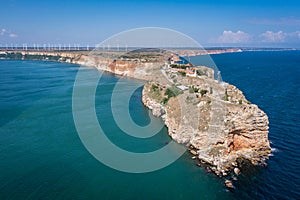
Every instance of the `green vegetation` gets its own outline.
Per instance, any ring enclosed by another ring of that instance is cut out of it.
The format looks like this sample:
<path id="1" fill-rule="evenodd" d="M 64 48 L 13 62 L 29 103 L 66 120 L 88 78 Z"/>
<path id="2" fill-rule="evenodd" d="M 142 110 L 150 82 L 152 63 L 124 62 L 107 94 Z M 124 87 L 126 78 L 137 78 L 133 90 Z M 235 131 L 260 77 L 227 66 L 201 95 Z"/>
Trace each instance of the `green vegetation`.
<path id="1" fill-rule="evenodd" d="M 192 103 L 196 101 L 198 99 L 194 99 L 196 98 L 192 95 L 188 95 L 190 96 L 187 96 L 185 102 L 188 103 Z"/>
<path id="2" fill-rule="evenodd" d="M 206 90 L 202 89 L 200 92 L 202 98 L 208 91 L 209 90 Z"/>
<path id="3" fill-rule="evenodd" d="M 44 55 L 31 55 L 27 54 L 23 55 L 20 53 L 14 52 L 10 52 L 6 54 L 0 54 L 0 58 L 11 59 L 15 59 L 22 60 L 20 59 L 29 60 L 44 60 L 55 61 L 59 61 L 61 57 L 60 56 Z"/>
<path id="4" fill-rule="evenodd" d="M 170 87 L 172 88 L 167 88 L 165 92 L 165 95 L 169 96 L 167 97 L 169 98 L 179 96 L 177 95 L 184 93 L 182 91 L 175 86 Z"/>
<path id="5" fill-rule="evenodd" d="M 165 104 L 167 103 L 169 99 L 167 98 L 163 98 L 162 103 Z"/>
<path id="6" fill-rule="evenodd" d="M 225 95 L 224 100 L 227 101 L 229 100 L 228 96 L 227 89 L 225 91 Z"/>
<path id="7" fill-rule="evenodd" d="M 154 91 L 154 92 L 158 90 L 158 86 L 154 84 L 151 86 L 152 91 Z"/>
<path id="8" fill-rule="evenodd" d="M 242 104 L 242 100 L 239 100 L 239 104 L 241 105 Z"/>
<path id="9" fill-rule="evenodd" d="M 22 54 L 20 53 L 11 52 L 13 53 L 1 54 L 0 53 L 0 58 L 11 59 L 22 59 Z"/>
<path id="10" fill-rule="evenodd" d="M 171 64 L 170 67 L 172 68 L 185 69 L 189 66 L 186 65 L 178 64 Z"/>
<path id="11" fill-rule="evenodd" d="M 153 98 L 158 100 L 159 102 L 162 97 L 160 91 L 162 88 L 161 88 L 157 85 L 156 84 L 152 84 L 150 88 L 150 93 L 152 97 Z"/>
<path id="12" fill-rule="evenodd" d="M 185 76 L 186 76 L 186 72 L 178 72 L 180 75 Z"/>
<path id="13" fill-rule="evenodd" d="M 166 104 L 169 100 L 170 98 L 178 96 L 178 95 L 183 93 L 183 91 L 182 91 L 175 86 L 170 87 L 172 88 L 167 88 L 165 92 L 165 95 L 168 97 L 165 97 L 162 101 L 163 104 Z"/>
<path id="14" fill-rule="evenodd" d="M 24 59 L 29 60 L 43 60 L 58 61 L 60 58 L 60 56 L 43 55 L 32 55 L 26 54 L 24 57 Z"/>
<path id="15" fill-rule="evenodd" d="M 188 101 L 192 100 L 194 97 L 192 96 L 187 96 L 186 99 Z"/>
<path id="16" fill-rule="evenodd" d="M 193 86 L 192 86 L 190 87 L 189 88 L 189 92 L 192 93 L 198 93 L 199 92 L 199 88 L 197 88 Z M 202 97 L 209 92 L 207 91 L 209 90 L 202 89 L 200 91 L 201 97 Z"/>
<path id="17" fill-rule="evenodd" d="M 199 89 L 195 87 L 193 86 L 195 85 L 189 87 L 189 92 L 191 93 L 195 93 L 199 92 Z"/>
<path id="18" fill-rule="evenodd" d="M 142 48 L 144 49 L 135 50 L 128 52 L 126 55 L 122 55 L 121 59 L 127 59 L 131 60 L 138 59 L 145 59 L 146 61 L 149 60 L 155 60 L 159 59 L 164 55 L 163 52 L 165 52 L 158 49 L 150 48 Z"/>
<path id="19" fill-rule="evenodd" d="M 160 103 L 165 104 L 173 97 L 175 97 L 183 93 L 183 91 L 178 88 L 174 85 L 172 87 L 165 89 L 161 86 L 158 84 L 153 83 L 150 87 L 149 86 L 150 91 L 149 95 L 154 99 L 158 101 L 156 102 L 162 102 Z"/>
<path id="20" fill-rule="evenodd" d="M 211 100 L 207 100 L 207 104 L 211 104 Z"/>
<path id="21" fill-rule="evenodd" d="M 197 75 L 200 76 L 204 75 L 204 74 L 201 70 L 197 69 L 199 70 L 196 70 Z"/>
<path id="22" fill-rule="evenodd" d="M 174 74 L 172 74 L 170 78 L 172 79 L 176 78 L 176 75 Z"/>

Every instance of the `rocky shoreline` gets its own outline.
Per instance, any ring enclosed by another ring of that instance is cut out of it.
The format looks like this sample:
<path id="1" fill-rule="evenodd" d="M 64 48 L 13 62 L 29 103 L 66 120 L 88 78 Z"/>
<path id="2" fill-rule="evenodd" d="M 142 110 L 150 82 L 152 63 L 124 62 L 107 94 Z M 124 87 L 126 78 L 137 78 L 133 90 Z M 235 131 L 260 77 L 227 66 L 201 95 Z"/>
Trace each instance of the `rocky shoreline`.
<path id="1" fill-rule="evenodd" d="M 246 160 L 248 164 L 265 166 L 271 150 L 268 138 L 268 118 L 266 114 L 255 105 L 248 102 L 242 94 L 240 90 L 233 86 L 228 84 L 227 88 L 231 88 L 240 95 L 238 99 L 242 98 L 243 103 L 234 103 L 232 96 L 232 101 L 223 103 L 226 105 L 221 133 L 216 134 L 212 134 L 209 130 L 205 131 L 203 126 L 209 125 L 210 121 L 207 117 L 211 115 L 211 110 L 202 116 L 204 123 L 199 123 L 198 128 L 189 128 L 190 133 L 187 133 L 186 130 L 178 129 L 178 120 L 174 114 L 175 107 L 179 107 L 175 99 L 163 105 L 151 97 L 151 88 L 155 83 L 147 83 L 144 87 L 142 98 L 143 104 L 147 107 L 152 110 L 154 116 L 162 117 L 168 129 L 169 134 L 175 141 L 186 145 L 192 155 L 193 159 L 197 158 L 199 161 L 199 165 L 205 166 L 208 171 L 213 171 L 218 177 L 226 176 L 233 173 L 237 175 L 240 173 L 243 164 L 243 160 Z M 207 105 L 210 99 L 208 94 L 200 100 L 196 107 L 198 107 L 200 112 L 206 109 L 210 105 Z M 165 91 L 160 88 L 159 90 Z"/>

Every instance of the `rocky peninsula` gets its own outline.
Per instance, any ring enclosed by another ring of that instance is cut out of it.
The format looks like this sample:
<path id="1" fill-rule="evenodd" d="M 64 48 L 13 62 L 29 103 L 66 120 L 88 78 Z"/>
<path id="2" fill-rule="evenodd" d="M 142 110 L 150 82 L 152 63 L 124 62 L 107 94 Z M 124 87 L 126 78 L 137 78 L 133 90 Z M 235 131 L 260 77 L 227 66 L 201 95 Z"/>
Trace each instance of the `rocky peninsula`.
<path id="1" fill-rule="evenodd" d="M 177 142 L 186 145 L 192 155 L 193 159 L 199 159 L 199 165 L 203 165 L 208 171 L 212 171 L 219 176 L 226 176 L 232 173 L 238 174 L 245 163 L 253 165 L 266 165 L 266 160 L 271 152 L 270 143 L 268 139 L 268 117 L 257 105 L 251 104 L 237 87 L 219 80 L 215 80 L 216 72 L 205 66 L 194 66 L 190 63 L 182 63 L 178 54 L 170 51 L 156 50 L 150 50 L 126 52 L 106 52 L 98 51 L 90 53 L 78 51 L 74 52 L 20 51 L 0 51 L 0 59 L 48 60 L 78 64 L 99 69 L 123 76 L 141 79 L 147 81 L 143 89 L 142 100 L 145 106 L 152 110 L 154 115 L 163 119 L 167 127 L 170 137 Z M 181 51 L 182 55 L 186 55 L 188 51 Z M 225 52 L 238 52 L 238 49 Z"/>

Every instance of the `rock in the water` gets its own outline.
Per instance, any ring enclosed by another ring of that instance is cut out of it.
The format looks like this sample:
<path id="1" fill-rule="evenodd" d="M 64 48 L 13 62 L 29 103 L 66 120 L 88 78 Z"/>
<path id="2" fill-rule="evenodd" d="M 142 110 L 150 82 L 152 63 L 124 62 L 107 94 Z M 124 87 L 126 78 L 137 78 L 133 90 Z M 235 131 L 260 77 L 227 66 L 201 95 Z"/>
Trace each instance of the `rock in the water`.
<path id="1" fill-rule="evenodd" d="M 234 173 L 237 175 L 241 174 L 240 173 L 240 169 L 238 168 L 234 168 Z"/>
<path id="2" fill-rule="evenodd" d="M 232 181 L 228 180 L 225 180 L 225 186 L 230 189 L 233 189 L 234 187 Z"/>
<path id="3" fill-rule="evenodd" d="M 216 170 L 217 171 L 214 171 L 217 176 L 220 176 L 221 175 L 220 171 Z"/>
<path id="4" fill-rule="evenodd" d="M 197 152 L 194 150 L 190 150 L 190 153 L 193 155 L 197 155 Z"/>

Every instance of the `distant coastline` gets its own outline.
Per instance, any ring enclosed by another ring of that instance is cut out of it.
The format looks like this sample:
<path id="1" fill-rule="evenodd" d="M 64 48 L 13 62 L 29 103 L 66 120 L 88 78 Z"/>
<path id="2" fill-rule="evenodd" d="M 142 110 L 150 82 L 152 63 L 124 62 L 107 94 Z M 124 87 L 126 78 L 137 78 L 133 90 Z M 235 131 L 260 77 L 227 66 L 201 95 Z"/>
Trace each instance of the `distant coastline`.
<path id="1" fill-rule="evenodd" d="M 296 51 L 300 49 L 294 48 L 279 48 L 247 47 L 214 47 L 192 48 L 167 48 L 161 47 L 160 49 L 171 51 L 181 56 L 188 56 L 209 55 L 229 53 L 235 53 L 251 51 Z M 75 54 L 77 53 L 85 55 L 97 48 L 95 47 L 74 47 L 70 48 L 52 47 L 51 48 L 33 47 L 23 48 L 25 47 L 0 47 L 0 58 L 3 58 L 3 54 L 11 52 L 18 53 L 26 53 L 30 54 L 39 53 L 37 54 L 44 53 L 66 53 Z M 112 48 L 109 50 L 105 50 L 115 54 L 120 54 L 128 52 L 133 50 L 140 49 L 137 47 L 132 47 L 130 48 Z"/>

